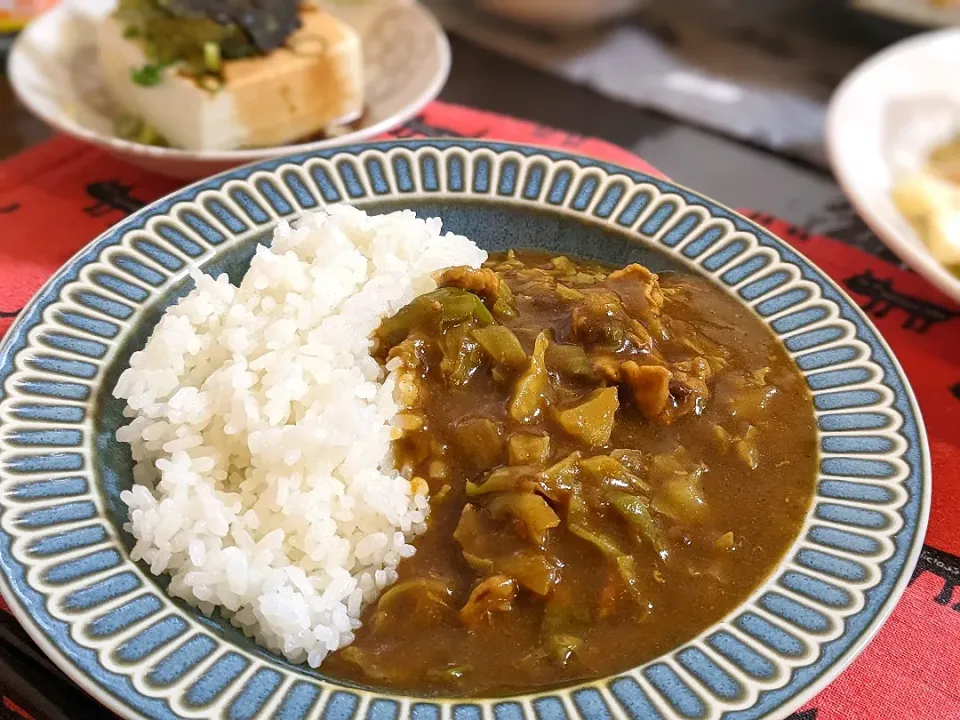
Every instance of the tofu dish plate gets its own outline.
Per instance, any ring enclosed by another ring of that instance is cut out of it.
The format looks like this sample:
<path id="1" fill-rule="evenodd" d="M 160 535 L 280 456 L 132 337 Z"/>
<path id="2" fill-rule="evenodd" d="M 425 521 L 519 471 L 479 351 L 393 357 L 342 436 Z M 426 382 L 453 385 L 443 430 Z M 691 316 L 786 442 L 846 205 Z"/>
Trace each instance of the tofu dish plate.
<path id="1" fill-rule="evenodd" d="M 442 232 L 440 221 L 405 211 L 373 216 L 351 206 L 335 205 L 276 227 L 271 244 L 259 247 L 239 285 L 192 270 L 194 289 L 167 310 L 115 386 L 129 420 L 116 434 L 132 451 L 135 484 L 123 493 L 135 560 L 170 578 L 168 592 L 207 614 L 218 613 L 268 649 L 344 682 L 422 696 L 493 696 L 535 691 L 619 673 L 653 659 L 695 637 L 742 604 L 776 567 L 802 530 L 812 500 L 818 461 L 814 409 L 807 385 L 790 356 L 762 320 L 711 280 L 681 271 L 657 273 L 638 263 L 619 267 L 520 248 L 490 255 L 465 237 Z"/>
<path id="2" fill-rule="evenodd" d="M 100 69 L 107 91 L 123 109 L 115 122 L 118 136 L 144 144 L 168 146 L 197 151 L 217 151 L 282 145 L 332 133 L 360 118 L 364 105 L 364 79 L 362 42 L 354 29 L 313 4 L 299 0 L 272 0 L 267 4 L 244 0 L 120 0 L 115 11 L 99 23 L 97 40 Z"/>

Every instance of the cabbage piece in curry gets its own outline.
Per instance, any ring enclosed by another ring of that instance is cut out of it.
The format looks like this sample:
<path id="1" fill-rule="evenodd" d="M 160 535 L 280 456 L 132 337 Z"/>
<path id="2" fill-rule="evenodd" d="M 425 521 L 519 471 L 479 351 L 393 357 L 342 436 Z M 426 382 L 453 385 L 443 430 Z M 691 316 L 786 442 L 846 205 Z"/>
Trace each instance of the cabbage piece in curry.
<path id="1" fill-rule="evenodd" d="M 492 258 L 483 269 L 452 268 L 441 274 L 438 290 L 421 296 L 380 326 L 376 339 L 382 360 L 398 358 L 415 373 L 415 402 L 401 419 L 406 432 L 394 449 L 402 473 L 429 483 L 432 505 L 427 532 L 416 541 L 417 554 L 401 563 L 398 582 L 367 610 L 356 641 L 324 663 L 327 673 L 357 682 L 422 694 L 482 695 L 529 691 L 618 672 L 649 660 L 694 636 L 737 606 L 778 562 L 799 531 L 812 496 L 817 451 L 812 406 L 803 378 L 762 321 L 708 281 L 680 274 L 657 275 L 636 264 L 617 270 L 565 258 L 514 252 Z"/>

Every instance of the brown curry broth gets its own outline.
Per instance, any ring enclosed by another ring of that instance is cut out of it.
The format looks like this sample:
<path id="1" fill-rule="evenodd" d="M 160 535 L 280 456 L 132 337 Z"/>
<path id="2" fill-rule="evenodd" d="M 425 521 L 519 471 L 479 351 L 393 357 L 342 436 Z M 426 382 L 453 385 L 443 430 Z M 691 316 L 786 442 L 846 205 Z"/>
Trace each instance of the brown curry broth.
<path id="1" fill-rule="evenodd" d="M 399 581 L 436 575 L 454 580 L 453 612 L 437 623 L 411 610 L 386 628 L 373 633 L 369 621 L 377 605 L 367 608 L 353 646 L 377 658 L 370 674 L 335 653 L 322 667 L 332 677 L 421 694 L 485 695 L 523 692 L 620 672 L 647 661 L 687 641 L 734 609 L 773 569 L 798 534 L 812 497 L 816 460 L 816 439 L 811 400 L 803 378 L 769 329 L 738 302 L 707 280 L 669 272 L 659 277 L 663 288 L 687 287 L 686 304 L 666 299 L 662 314 L 693 323 L 731 353 L 731 368 L 749 373 L 768 366 L 767 384 L 778 389 L 754 422 L 760 464 L 752 471 L 732 452 L 718 453 L 713 424 L 730 424 L 730 403 L 740 390 L 728 370 L 715 374 L 702 415 L 687 414 L 671 424 L 644 421 L 628 402 L 622 401 L 609 447 L 671 453 L 681 444 L 708 468 L 701 481 L 709 515 L 698 528 L 687 528 L 671 541 L 668 561 L 660 563 L 651 547 L 630 545 L 624 528 L 604 527 L 633 549 L 641 570 L 659 569 L 662 582 L 645 582 L 651 608 L 648 612 L 622 593 L 614 615 L 598 621 L 595 610 L 602 587 L 610 582 L 611 568 L 599 551 L 561 526 L 549 531 L 548 551 L 561 560 L 563 585 L 577 594 L 578 606 L 591 616 L 581 649 L 564 668 L 538 654 L 545 600 L 521 589 L 511 611 L 495 616 L 491 624 L 474 631 L 461 626 L 456 615 L 479 578 L 464 561 L 453 534 L 466 501 L 465 483 L 480 476 L 457 463 L 448 479 L 430 482 L 432 495 L 447 483 L 451 494 L 432 504 L 427 533 L 416 539 L 417 554 L 399 564 Z M 423 406 L 431 431 L 449 447 L 449 427 L 465 416 L 490 416 L 503 422 L 506 432 L 532 429 L 510 419 L 506 409 L 512 385 L 496 384 L 487 372 L 478 372 L 464 388 L 450 388 L 431 379 Z M 558 304 L 545 306 L 517 296 L 518 318 L 508 321 L 529 355 L 537 332 L 550 326 L 561 339 L 570 333 L 569 313 Z M 551 438 L 551 463 L 585 446 L 564 434 L 555 424 L 543 423 Z M 730 530 L 735 534 L 736 549 L 722 553 L 713 546 L 717 538 Z M 453 667 L 467 668 L 456 682 L 439 681 L 430 674 Z M 529 265 L 545 266 L 549 256 L 524 251 L 517 256 Z M 668 359 L 690 356 L 668 344 L 659 346 Z M 517 535 L 507 528 L 503 542 L 516 548 Z M 429 458 L 416 472 L 426 478 Z M 722 583 L 707 570 L 712 568 L 723 578 Z"/>

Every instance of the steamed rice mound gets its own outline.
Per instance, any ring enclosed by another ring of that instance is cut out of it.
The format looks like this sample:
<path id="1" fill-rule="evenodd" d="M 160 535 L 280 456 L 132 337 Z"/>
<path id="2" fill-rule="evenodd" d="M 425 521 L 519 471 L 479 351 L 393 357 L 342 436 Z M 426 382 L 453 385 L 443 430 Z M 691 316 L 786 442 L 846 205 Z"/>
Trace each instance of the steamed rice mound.
<path id="1" fill-rule="evenodd" d="M 136 485 L 120 495 L 129 508 L 128 530 L 137 539 L 132 558 L 146 562 L 153 574 L 170 573 L 169 592 L 209 614 L 218 606 L 249 635 L 292 661 L 318 666 L 329 653 L 351 642 L 362 608 L 396 579 L 396 564 L 415 552 L 410 540 L 423 530 L 429 507 L 424 484 L 406 480 L 393 467 L 390 444 L 400 431 L 391 423 L 400 409 L 399 367 L 387 374 L 371 356 L 371 334 L 382 320 L 422 293 L 435 289 L 434 272 L 453 265 L 479 266 L 487 255 L 464 237 L 441 233 L 440 220 L 419 221 L 411 211 L 373 217 L 349 206 L 334 206 L 276 229 L 271 247 L 260 246 L 240 286 L 193 271 L 196 288 L 165 313 L 143 350 L 134 354 L 114 393 L 126 402 L 130 423 L 117 431 L 117 440 L 131 444 Z"/>

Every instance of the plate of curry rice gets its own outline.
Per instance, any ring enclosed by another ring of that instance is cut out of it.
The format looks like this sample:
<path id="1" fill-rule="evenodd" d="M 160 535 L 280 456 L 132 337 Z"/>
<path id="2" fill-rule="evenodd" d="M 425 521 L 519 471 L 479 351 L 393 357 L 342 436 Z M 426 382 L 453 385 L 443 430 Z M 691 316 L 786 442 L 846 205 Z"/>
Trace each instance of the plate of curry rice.
<path id="1" fill-rule="evenodd" d="M 759 226 L 693 191 L 630 169 L 563 152 L 480 140 L 412 140 L 362 144 L 261 162 L 194 184 L 125 219 L 70 260 L 25 308 L 0 347 L 0 591 L 35 641 L 70 677 L 110 709 L 125 718 L 525 718 L 783 718 L 823 688 L 866 646 L 901 596 L 921 547 L 930 504 L 930 458 L 918 406 L 898 362 L 861 310 L 809 260 Z"/>

